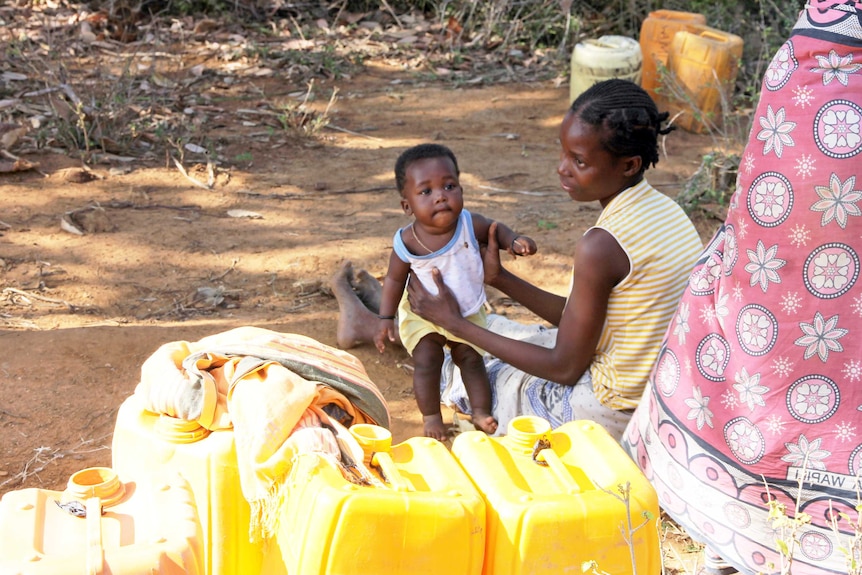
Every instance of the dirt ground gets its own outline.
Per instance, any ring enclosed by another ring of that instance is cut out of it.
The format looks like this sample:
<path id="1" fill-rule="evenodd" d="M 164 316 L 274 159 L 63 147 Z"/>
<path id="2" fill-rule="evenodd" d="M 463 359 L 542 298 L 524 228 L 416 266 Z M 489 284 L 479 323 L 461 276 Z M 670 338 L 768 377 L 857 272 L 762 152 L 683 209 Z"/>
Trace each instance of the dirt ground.
<path id="1" fill-rule="evenodd" d="M 337 305 L 328 288 L 331 276 L 347 260 L 379 277 L 384 274 L 393 231 L 406 223 L 394 188 L 392 168 L 399 151 L 418 142 L 437 141 L 452 148 L 460 160 L 466 207 L 504 222 L 537 240 L 539 255 L 510 262 L 513 270 L 550 289 L 564 294 L 573 246 L 598 215 L 599 205 L 576 205 L 560 190 L 555 170 L 559 152 L 557 128 L 568 103 L 568 86 L 548 82 L 499 84 L 471 87 L 423 83 L 391 66 L 380 63 L 349 79 L 322 81 L 320 89 L 338 87 L 338 97 L 328 112 L 329 125 L 316 136 L 298 139 L 262 129 L 261 118 L 247 112 L 256 90 L 283 96 L 303 89 L 270 76 L 221 94 L 205 120 L 223 161 L 212 164 L 212 190 L 191 181 L 207 182 L 206 157 L 188 152 L 183 162 L 188 178 L 168 161 L 103 160 L 86 168 L 68 155 L 30 149 L 19 154 L 38 168 L 0 176 L 0 493 L 27 487 L 62 489 L 71 473 L 86 467 L 111 464 L 111 438 L 118 406 L 135 390 L 142 362 L 163 343 L 200 338 L 246 324 L 305 335 L 336 346 Z M 395 443 L 422 433 L 421 421 L 411 394 L 410 358 L 403 350 L 389 349 L 382 355 L 370 346 L 352 349 L 389 402 Z M 665 156 L 647 178 L 658 188 L 673 197 L 714 144 L 710 138 L 677 130 L 665 140 Z M 524 312 L 496 294 L 488 292 L 495 311 L 529 319 Z"/>

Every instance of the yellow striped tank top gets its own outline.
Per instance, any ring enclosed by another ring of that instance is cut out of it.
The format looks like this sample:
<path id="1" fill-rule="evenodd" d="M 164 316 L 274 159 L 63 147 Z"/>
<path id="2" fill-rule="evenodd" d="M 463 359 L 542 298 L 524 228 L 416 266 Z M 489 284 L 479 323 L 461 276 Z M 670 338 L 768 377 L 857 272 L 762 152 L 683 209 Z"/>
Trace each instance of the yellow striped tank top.
<path id="1" fill-rule="evenodd" d="M 631 272 L 611 291 L 606 320 L 590 370 L 595 394 L 599 401 L 610 408 L 624 410 L 636 407 L 671 320 L 695 262 L 702 251 L 702 243 L 691 221 L 678 204 L 643 181 L 621 193 L 605 207 L 594 226 L 612 234 L 629 257 Z"/>

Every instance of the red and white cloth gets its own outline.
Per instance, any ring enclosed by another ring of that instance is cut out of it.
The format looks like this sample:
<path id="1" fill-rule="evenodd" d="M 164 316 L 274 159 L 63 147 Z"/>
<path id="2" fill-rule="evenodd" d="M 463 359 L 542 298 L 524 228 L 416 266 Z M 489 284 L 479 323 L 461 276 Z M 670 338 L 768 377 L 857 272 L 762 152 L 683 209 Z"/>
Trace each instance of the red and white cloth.
<path id="1" fill-rule="evenodd" d="M 669 330 L 643 399 L 624 436 L 624 444 L 658 490 L 662 507 L 687 531 L 745 574 L 779 572 L 778 539 L 791 539 L 773 530 L 766 501 L 775 499 L 786 505 L 786 514 L 808 513 L 812 522 L 799 528 L 792 563 L 793 575 L 848 573 L 845 552 L 854 529 L 842 518 L 834 531 L 829 519 L 840 511 L 856 521 L 862 454 L 862 285 L 859 272 L 862 243 L 862 4 L 857 0 L 841 2 L 808 2 L 787 42 L 779 49 L 765 74 L 761 95 L 726 222 L 710 242 L 694 270 Z"/>

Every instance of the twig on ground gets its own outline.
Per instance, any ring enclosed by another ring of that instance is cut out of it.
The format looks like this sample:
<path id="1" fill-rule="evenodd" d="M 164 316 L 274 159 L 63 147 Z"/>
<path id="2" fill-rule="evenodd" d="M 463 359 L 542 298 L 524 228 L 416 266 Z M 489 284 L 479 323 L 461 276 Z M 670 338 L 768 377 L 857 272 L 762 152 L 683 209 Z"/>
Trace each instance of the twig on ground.
<path id="1" fill-rule="evenodd" d="M 47 466 L 58 459 L 61 459 L 69 455 L 76 455 L 93 452 L 93 451 L 110 449 L 110 447 L 105 445 L 98 445 L 97 447 L 83 451 L 80 450 L 81 447 L 94 445 L 98 441 L 102 441 L 107 436 L 97 439 L 83 440 L 76 446 L 69 450 L 63 450 L 46 446 L 41 446 L 34 449 L 36 453 L 24 464 L 24 468 L 20 472 L 0 483 L 0 487 L 4 487 L 8 484 L 15 482 L 22 484 L 30 477 L 36 475 L 47 468 Z"/>
<path id="2" fill-rule="evenodd" d="M 483 185 L 478 185 L 477 187 L 485 190 L 489 190 L 490 194 L 500 194 L 504 193 L 519 194 L 534 196 L 546 196 L 557 195 L 557 193 L 549 192 L 542 192 L 526 190 L 510 190 Z"/>
<path id="3" fill-rule="evenodd" d="M 202 207 L 195 205 L 186 205 L 174 206 L 162 204 L 153 204 L 141 205 L 127 201 L 112 200 L 101 206 L 116 209 L 129 209 L 142 210 L 163 209 L 183 211 L 200 211 Z"/>
<path id="4" fill-rule="evenodd" d="M 6 415 L 13 418 L 22 419 L 26 420 L 29 419 L 25 416 L 18 415 L 1 408 L 0 409 L 0 414 Z"/>
<path id="5" fill-rule="evenodd" d="M 256 192 L 249 190 L 238 190 L 236 193 L 264 199 L 312 199 L 327 195 L 352 194 L 379 192 L 392 190 L 391 186 L 377 186 L 375 187 L 356 189 L 352 188 L 341 190 L 316 192 L 313 194 L 296 194 L 292 193 L 282 194 L 267 194 Z"/>
<path id="6" fill-rule="evenodd" d="M 26 299 L 29 298 L 54 304 L 66 306 L 69 310 L 74 310 L 75 306 L 65 301 L 46 297 L 34 293 L 21 290 L 14 288 L 8 287 L 3 289 L 4 294 L 8 293 L 10 294 L 17 295 Z M 13 303 L 16 303 L 13 296 Z"/>
<path id="7" fill-rule="evenodd" d="M 183 176 L 193 184 L 204 189 L 211 190 L 212 186 L 201 182 L 192 177 L 188 174 L 186 170 L 183 166 L 175 157 L 171 156 L 171 158 L 179 171 Z"/>
<path id="8" fill-rule="evenodd" d="M 234 258 L 231 263 L 230 267 L 222 273 L 216 277 L 210 278 L 210 281 L 217 281 L 222 279 L 232 271 L 236 269 L 236 266 L 239 261 L 239 258 Z"/>
<path id="9" fill-rule="evenodd" d="M 324 128 L 329 128 L 334 130 L 339 131 L 353 135 L 377 141 L 382 141 L 382 138 L 371 136 L 357 132 L 344 128 L 338 126 L 333 124 L 327 124 Z"/>

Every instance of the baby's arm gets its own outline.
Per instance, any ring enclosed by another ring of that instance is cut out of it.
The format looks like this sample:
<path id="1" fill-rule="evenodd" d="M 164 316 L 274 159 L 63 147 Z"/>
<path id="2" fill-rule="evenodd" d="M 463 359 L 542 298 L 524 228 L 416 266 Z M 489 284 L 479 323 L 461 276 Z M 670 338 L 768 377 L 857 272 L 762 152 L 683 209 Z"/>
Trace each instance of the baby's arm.
<path id="1" fill-rule="evenodd" d="M 500 247 L 504 248 L 510 253 L 517 256 L 528 256 L 537 253 L 537 245 L 533 239 L 525 235 L 519 234 L 501 222 L 497 222 L 496 230 L 497 242 Z M 471 213 L 473 219 L 474 231 L 480 243 L 487 244 L 490 225 L 493 221 L 479 214 Z"/>
<path id="2" fill-rule="evenodd" d="M 374 339 L 375 346 L 382 353 L 385 348 L 385 341 L 396 342 L 394 320 L 406 283 L 410 268 L 409 263 L 402 261 L 393 249 L 390 255 L 389 267 L 383 283 L 380 306 L 378 313 L 379 321 L 378 329 Z"/>

